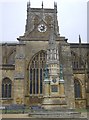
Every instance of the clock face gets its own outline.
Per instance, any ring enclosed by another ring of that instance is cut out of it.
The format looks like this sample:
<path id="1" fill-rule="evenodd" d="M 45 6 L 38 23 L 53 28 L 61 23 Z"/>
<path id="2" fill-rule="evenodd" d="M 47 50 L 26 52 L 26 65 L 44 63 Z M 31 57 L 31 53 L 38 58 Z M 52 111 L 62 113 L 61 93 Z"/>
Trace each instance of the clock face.
<path id="1" fill-rule="evenodd" d="M 47 26 L 43 24 L 40 24 L 38 27 L 38 31 L 41 32 L 45 32 L 47 30 Z"/>

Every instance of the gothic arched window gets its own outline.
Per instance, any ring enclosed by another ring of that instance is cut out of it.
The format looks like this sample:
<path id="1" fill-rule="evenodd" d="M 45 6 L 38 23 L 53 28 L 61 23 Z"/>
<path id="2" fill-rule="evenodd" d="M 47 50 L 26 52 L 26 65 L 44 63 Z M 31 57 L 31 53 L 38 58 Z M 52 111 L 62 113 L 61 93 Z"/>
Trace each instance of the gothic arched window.
<path id="1" fill-rule="evenodd" d="M 8 56 L 7 60 L 7 64 L 15 64 L 15 57 L 16 51 L 15 50 L 11 51 L 11 52 Z"/>
<path id="2" fill-rule="evenodd" d="M 2 81 L 2 98 L 11 98 L 11 93 L 12 87 L 12 83 L 10 79 L 6 77 L 6 79 L 5 77 Z"/>
<path id="3" fill-rule="evenodd" d="M 81 98 L 81 86 L 79 81 L 77 80 L 75 80 L 74 83 L 75 94 L 75 98 Z"/>
<path id="4" fill-rule="evenodd" d="M 80 67 L 80 60 L 78 56 L 72 51 L 71 50 L 72 59 L 72 63 L 73 69 L 79 69 Z"/>
<path id="5" fill-rule="evenodd" d="M 36 15 L 34 19 L 34 25 L 38 25 L 39 23 L 39 16 Z"/>
<path id="6" fill-rule="evenodd" d="M 43 72 L 45 67 L 46 61 L 46 52 L 42 50 L 43 51 L 41 51 L 32 58 L 29 68 L 29 73 L 30 87 L 30 95 L 43 94 L 43 81 L 44 77 L 43 76 Z"/>
<path id="7" fill-rule="evenodd" d="M 46 21 L 48 25 L 51 25 L 52 19 L 53 18 L 49 15 L 48 14 L 45 18 Z"/>

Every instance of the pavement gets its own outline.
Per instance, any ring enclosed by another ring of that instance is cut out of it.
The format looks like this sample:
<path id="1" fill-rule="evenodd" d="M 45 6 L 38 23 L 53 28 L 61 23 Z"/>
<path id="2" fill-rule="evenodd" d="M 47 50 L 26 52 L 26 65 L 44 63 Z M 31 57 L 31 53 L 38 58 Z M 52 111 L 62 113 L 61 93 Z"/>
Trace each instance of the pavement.
<path id="1" fill-rule="evenodd" d="M 43 120 L 46 118 L 31 118 L 27 115 L 29 114 L 0 114 L 0 120 L 40 120 L 38 119 Z M 63 118 L 55 118 L 57 119 L 53 118 L 48 118 L 48 120 L 74 120 L 76 119 L 67 118 L 69 119 Z M 82 118 L 78 119 L 75 120 L 82 120 Z M 89 120 L 89 118 L 87 118 L 87 120 Z M 89 115 L 89 113 L 87 114 Z M 45 119 L 47 120 L 47 118 Z M 84 119 L 83 118 L 83 120 L 84 120 Z M 88 116 L 88 117 L 89 117 L 89 116 Z M 86 120 L 86 119 L 85 119 L 85 120 Z"/>
<path id="2" fill-rule="evenodd" d="M 29 118 L 28 114 L 2 114 L 0 117 L 1 118 Z"/>

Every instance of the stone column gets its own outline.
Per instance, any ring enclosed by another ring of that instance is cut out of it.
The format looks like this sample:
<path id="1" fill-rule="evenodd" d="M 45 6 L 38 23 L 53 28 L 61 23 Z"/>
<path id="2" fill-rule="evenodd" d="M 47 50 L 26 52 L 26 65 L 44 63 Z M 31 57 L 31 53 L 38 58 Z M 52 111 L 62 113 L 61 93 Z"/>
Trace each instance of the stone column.
<path id="1" fill-rule="evenodd" d="M 65 82 L 65 94 L 67 102 L 68 109 L 74 109 L 75 108 L 75 104 L 74 91 L 74 82 L 73 78 L 74 80 L 73 75 L 72 65 L 71 56 L 70 45 L 67 43 L 65 43 L 61 45 L 61 60 L 62 58 L 61 62 L 62 60 L 63 70 L 63 74 Z"/>
<path id="2" fill-rule="evenodd" d="M 21 43 L 19 44 L 17 44 L 16 49 L 15 64 L 15 69 L 14 84 L 14 104 L 24 104 L 25 89 L 26 88 L 25 83 L 25 70 L 26 72 L 25 67 L 25 44 Z"/>
<path id="3" fill-rule="evenodd" d="M 48 97 L 50 94 L 50 80 L 46 79 L 44 81 L 44 97 Z"/>

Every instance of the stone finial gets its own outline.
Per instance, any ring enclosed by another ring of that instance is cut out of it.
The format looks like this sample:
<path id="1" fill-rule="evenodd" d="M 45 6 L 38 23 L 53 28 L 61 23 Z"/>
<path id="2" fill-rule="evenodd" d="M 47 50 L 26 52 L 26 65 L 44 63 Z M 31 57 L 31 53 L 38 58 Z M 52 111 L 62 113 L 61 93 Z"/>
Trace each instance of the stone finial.
<path id="1" fill-rule="evenodd" d="M 42 2 L 42 10 L 43 8 L 43 0 Z"/>
<path id="2" fill-rule="evenodd" d="M 81 45 L 81 38 L 79 34 L 79 42 Z"/>
<path id="3" fill-rule="evenodd" d="M 54 2 L 54 8 L 56 11 L 57 13 L 57 4 L 58 3 Z"/>
<path id="4" fill-rule="evenodd" d="M 55 47 L 55 42 L 56 44 L 55 40 L 54 27 L 54 25 L 52 23 L 50 28 L 51 28 L 50 34 L 49 43 L 50 47 Z"/>
<path id="5" fill-rule="evenodd" d="M 30 0 L 27 2 L 27 9 L 30 8 L 31 5 Z"/>

